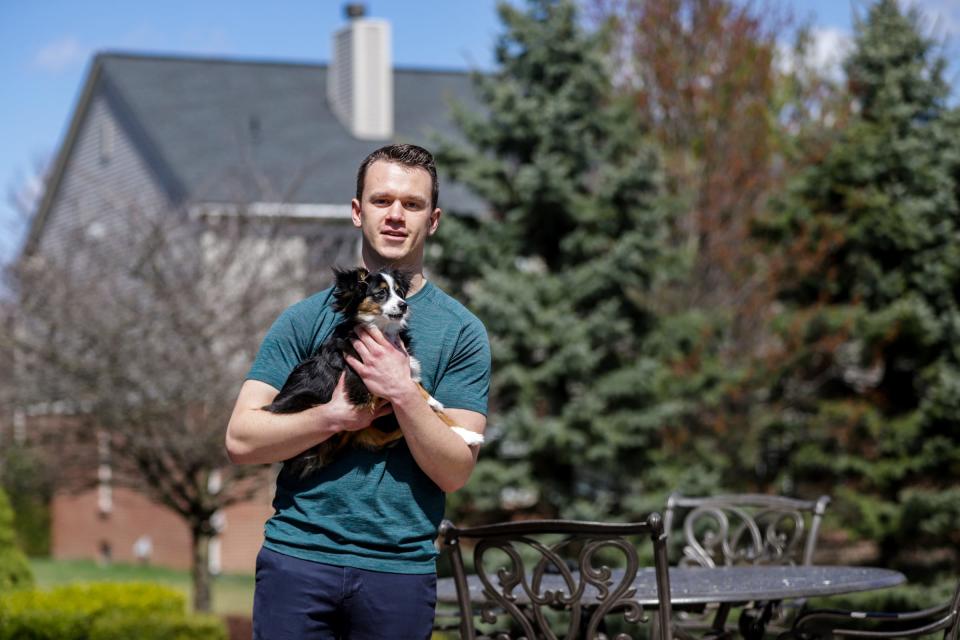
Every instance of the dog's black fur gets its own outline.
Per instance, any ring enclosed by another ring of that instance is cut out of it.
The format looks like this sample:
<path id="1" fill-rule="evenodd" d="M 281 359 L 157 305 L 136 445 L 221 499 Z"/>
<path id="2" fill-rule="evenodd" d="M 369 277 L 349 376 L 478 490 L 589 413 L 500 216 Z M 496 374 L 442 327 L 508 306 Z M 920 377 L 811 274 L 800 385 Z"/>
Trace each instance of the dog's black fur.
<path id="1" fill-rule="evenodd" d="M 361 379 L 345 360 L 345 353 L 358 357 L 351 343 L 358 325 L 373 324 L 371 318 L 375 317 L 389 339 L 395 335 L 410 353 L 410 340 L 406 325 L 407 308 L 405 302 L 399 302 L 401 316 L 388 318 L 382 314 L 380 304 L 385 291 L 389 294 L 389 281 L 384 274 L 393 278 L 395 294 L 404 299 L 409 289 L 411 276 L 399 270 L 369 273 L 364 269 L 341 270 L 334 269 L 336 279 L 333 295 L 333 309 L 345 317 L 314 354 L 297 365 L 272 403 L 262 408 L 273 413 L 296 413 L 330 401 L 342 373 L 345 377 L 345 391 L 350 402 L 356 406 L 368 406 L 373 413 L 382 402 L 369 392 Z M 288 461 L 286 465 L 299 472 L 301 478 L 330 461 L 335 453 L 352 441 L 363 446 L 375 448 L 401 436 L 363 434 L 372 429 L 366 429 L 359 432 L 340 433 Z M 360 316 L 366 315 L 366 323 Z"/>

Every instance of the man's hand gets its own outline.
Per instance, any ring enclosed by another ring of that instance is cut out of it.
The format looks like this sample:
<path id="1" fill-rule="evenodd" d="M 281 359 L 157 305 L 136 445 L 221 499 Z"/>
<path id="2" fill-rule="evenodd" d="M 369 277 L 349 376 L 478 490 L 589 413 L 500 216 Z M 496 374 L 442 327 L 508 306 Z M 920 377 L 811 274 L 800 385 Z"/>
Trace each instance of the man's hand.
<path id="1" fill-rule="evenodd" d="M 369 427 L 374 420 L 382 416 L 392 413 L 392 407 L 388 402 L 384 402 L 373 415 L 366 407 L 359 407 L 350 403 L 345 390 L 345 375 L 342 374 L 332 395 L 330 402 L 324 405 L 324 414 L 333 429 L 337 431 L 356 431 Z"/>
<path id="2" fill-rule="evenodd" d="M 363 380 L 370 392 L 390 401 L 410 452 L 420 469 L 444 492 L 456 491 L 466 483 L 476 462 L 477 447 L 469 447 L 462 437 L 448 428 L 427 403 L 410 374 L 410 356 L 402 346 L 394 345 L 376 328 L 358 330 L 358 338 L 351 343 L 360 359 L 346 355 L 347 362 Z M 460 409 L 451 409 L 444 411 L 463 428 L 482 435 L 486 421 L 484 414 Z"/>
<path id="3" fill-rule="evenodd" d="M 341 432 L 359 430 L 367 427 L 377 418 L 393 411 L 394 407 L 386 403 L 373 413 L 368 408 L 352 406 L 347 397 L 342 374 L 329 402 L 293 414 L 275 414 L 262 408 L 275 399 L 278 390 L 266 383 L 256 380 L 246 380 L 241 389 L 227 428 L 225 443 L 230 460 L 238 464 L 263 464 L 286 460 Z"/>
<path id="4" fill-rule="evenodd" d="M 351 342 L 356 352 L 360 357 L 360 361 L 347 354 L 346 361 L 363 380 L 369 391 L 374 395 L 389 400 L 393 400 L 410 393 L 419 393 L 411 377 L 409 355 L 402 345 L 394 345 L 375 327 L 360 327 L 357 331 L 358 337 Z"/>

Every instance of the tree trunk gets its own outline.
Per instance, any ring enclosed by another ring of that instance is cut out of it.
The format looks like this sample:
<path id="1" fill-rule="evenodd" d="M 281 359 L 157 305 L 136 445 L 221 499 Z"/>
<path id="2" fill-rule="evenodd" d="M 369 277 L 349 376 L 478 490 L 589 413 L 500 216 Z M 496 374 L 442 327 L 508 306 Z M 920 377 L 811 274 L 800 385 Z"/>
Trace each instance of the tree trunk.
<path id="1" fill-rule="evenodd" d="M 209 533 L 205 532 L 205 526 L 192 526 L 192 566 L 191 570 L 193 591 L 193 609 L 197 612 L 209 612 L 211 608 L 211 578 L 209 568 L 209 545 L 211 537 Z"/>

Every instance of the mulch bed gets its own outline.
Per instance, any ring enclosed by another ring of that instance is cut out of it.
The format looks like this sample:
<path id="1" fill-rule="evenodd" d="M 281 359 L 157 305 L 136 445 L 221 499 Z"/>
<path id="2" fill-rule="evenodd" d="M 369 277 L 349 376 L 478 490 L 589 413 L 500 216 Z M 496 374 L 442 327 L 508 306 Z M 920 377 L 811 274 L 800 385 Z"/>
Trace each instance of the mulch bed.
<path id="1" fill-rule="evenodd" d="M 252 640 L 252 620 L 249 616 L 237 615 L 229 615 L 224 617 L 228 630 L 228 636 L 230 640 Z"/>

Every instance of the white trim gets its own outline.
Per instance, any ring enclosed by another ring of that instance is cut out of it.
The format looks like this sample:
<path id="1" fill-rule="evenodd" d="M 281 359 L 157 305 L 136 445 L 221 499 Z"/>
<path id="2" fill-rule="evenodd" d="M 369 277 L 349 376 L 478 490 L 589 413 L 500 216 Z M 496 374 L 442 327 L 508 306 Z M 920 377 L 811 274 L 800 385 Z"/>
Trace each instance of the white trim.
<path id="1" fill-rule="evenodd" d="M 211 515 L 210 523 L 215 531 L 215 535 L 218 535 L 227 528 L 227 519 L 226 515 L 222 509 L 218 509 Z"/>
<path id="2" fill-rule="evenodd" d="M 273 202 L 255 202 L 243 204 L 216 202 L 202 202 L 189 206 L 189 213 L 191 217 L 218 216 L 234 216 L 242 214 L 254 217 L 279 217 L 324 220 L 351 220 L 351 208 L 349 204 L 291 203 Z"/>
<path id="3" fill-rule="evenodd" d="M 61 415 L 76 415 L 78 412 L 78 407 L 73 401 L 67 400 L 58 400 L 27 404 L 22 410 L 27 417 Z"/>
<path id="4" fill-rule="evenodd" d="M 211 575 L 216 576 L 220 576 L 222 569 L 222 543 L 219 537 L 212 537 L 208 543 L 208 570 Z"/>
<path id="5" fill-rule="evenodd" d="M 208 477 L 207 489 L 210 494 L 215 495 L 221 491 L 223 482 L 222 481 L 222 474 L 219 468 L 211 471 Z"/>
<path id="6" fill-rule="evenodd" d="M 97 471 L 98 481 L 98 510 L 100 515 L 104 516 L 111 513 L 113 505 L 112 484 L 112 468 L 110 464 L 110 438 L 108 434 L 102 430 L 97 433 L 98 456 L 99 462 Z"/>
<path id="7" fill-rule="evenodd" d="M 101 464 L 98 468 L 98 497 L 97 501 L 98 511 L 102 516 L 111 513 L 113 505 L 112 487 L 110 483 L 112 474 L 111 467 L 107 464 Z"/>
<path id="8" fill-rule="evenodd" d="M 213 536 L 209 539 L 208 548 L 208 568 L 211 574 L 215 576 L 220 575 L 222 568 L 222 543 L 221 532 L 227 527 L 227 519 L 225 514 L 222 509 L 218 509 L 212 516 L 210 522 L 215 532 Z"/>
<path id="9" fill-rule="evenodd" d="M 26 413 L 20 408 L 14 410 L 13 415 L 13 438 L 16 445 L 25 445 L 27 432 L 26 427 Z"/>

